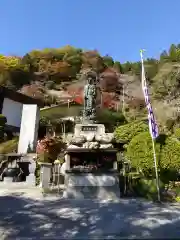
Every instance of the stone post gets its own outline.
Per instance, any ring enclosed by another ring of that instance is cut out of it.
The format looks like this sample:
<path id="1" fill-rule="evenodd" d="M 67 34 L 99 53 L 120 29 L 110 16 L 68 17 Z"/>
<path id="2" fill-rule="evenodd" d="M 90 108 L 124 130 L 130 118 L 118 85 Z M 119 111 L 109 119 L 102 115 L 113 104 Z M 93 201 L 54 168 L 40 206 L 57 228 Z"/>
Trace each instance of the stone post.
<path id="1" fill-rule="evenodd" d="M 26 183 L 31 186 L 32 186 L 32 187 L 36 185 L 36 179 L 35 175 L 36 165 L 36 161 L 37 155 L 35 154 L 28 154 L 22 157 L 22 161 L 30 163 L 29 164 L 29 174 L 30 175 L 26 176 Z"/>
<path id="2" fill-rule="evenodd" d="M 65 160 L 66 170 L 70 170 L 70 156 L 67 152 L 65 155 Z M 65 190 L 67 188 L 69 179 L 69 175 L 65 173 L 64 178 L 64 182 Z M 66 198 L 67 196 L 66 191 L 63 192 L 63 197 Z"/>
<path id="3" fill-rule="evenodd" d="M 28 185 L 35 186 L 36 184 L 35 169 L 36 171 L 36 162 L 34 160 L 30 160 L 29 165 L 29 174 L 26 178 L 26 181 Z"/>
<path id="4" fill-rule="evenodd" d="M 71 169 L 70 168 L 70 156 L 67 152 L 65 155 L 66 171 L 67 170 Z"/>
<path id="5" fill-rule="evenodd" d="M 113 164 L 113 169 L 116 170 L 117 170 L 117 161 L 114 161 Z"/>
<path id="6" fill-rule="evenodd" d="M 40 163 L 41 167 L 40 172 L 40 187 L 45 188 L 43 189 L 48 189 L 50 186 L 51 173 L 52 165 L 51 163 Z"/>

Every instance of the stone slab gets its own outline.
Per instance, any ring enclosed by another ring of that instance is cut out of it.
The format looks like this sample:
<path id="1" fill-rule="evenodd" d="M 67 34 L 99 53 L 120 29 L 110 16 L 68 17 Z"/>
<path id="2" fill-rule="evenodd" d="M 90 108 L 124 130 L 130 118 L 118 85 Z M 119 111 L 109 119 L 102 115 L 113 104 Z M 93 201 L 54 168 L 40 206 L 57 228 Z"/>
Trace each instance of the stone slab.
<path id="1" fill-rule="evenodd" d="M 23 104 L 23 108 L 21 122 L 20 134 L 19 138 L 18 149 L 18 153 L 25 154 L 29 152 L 35 151 L 36 146 L 37 142 L 38 129 L 39 123 L 40 111 L 38 106 L 34 104 Z"/>
<path id="2" fill-rule="evenodd" d="M 77 174 L 71 175 L 71 173 L 68 177 L 68 186 L 72 186 L 70 187 L 76 186 L 80 187 L 85 186 L 91 187 L 92 186 L 110 186 L 108 187 L 114 186 L 117 182 L 117 180 L 115 176 L 111 175 L 102 174 L 101 176 L 95 175 L 88 173 L 90 174 L 82 175 L 78 176 Z"/>
<path id="3" fill-rule="evenodd" d="M 74 174 L 66 174 L 65 181 L 65 190 L 63 196 L 64 198 L 81 199 L 110 199 L 114 200 L 115 199 L 119 199 L 120 197 L 119 180 L 118 175 L 114 174 L 108 174 L 94 175 L 89 173 L 87 174 L 80 175 Z"/>
<path id="4" fill-rule="evenodd" d="M 94 132 L 96 134 L 101 135 L 105 134 L 105 128 L 104 124 L 77 124 L 75 125 L 74 134 L 75 136 L 84 135 L 89 135 L 87 134 L 92 133 Z"/>

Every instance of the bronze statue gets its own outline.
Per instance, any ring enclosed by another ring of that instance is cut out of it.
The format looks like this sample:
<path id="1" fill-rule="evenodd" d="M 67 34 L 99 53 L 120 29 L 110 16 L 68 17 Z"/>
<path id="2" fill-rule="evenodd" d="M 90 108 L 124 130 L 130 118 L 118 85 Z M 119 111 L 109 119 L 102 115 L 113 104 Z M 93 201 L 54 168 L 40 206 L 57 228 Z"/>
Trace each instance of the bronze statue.
<path id="1" fill-rule="evenodd" d="M 87 83 L 84 88 L 84 118 L 87 120 L 94 120 L 96 115 L 96 99 L 97 95 L 96 82 L 96 74 L 94 72 L 90 72 L 88 73 L 87 74 Z"/>

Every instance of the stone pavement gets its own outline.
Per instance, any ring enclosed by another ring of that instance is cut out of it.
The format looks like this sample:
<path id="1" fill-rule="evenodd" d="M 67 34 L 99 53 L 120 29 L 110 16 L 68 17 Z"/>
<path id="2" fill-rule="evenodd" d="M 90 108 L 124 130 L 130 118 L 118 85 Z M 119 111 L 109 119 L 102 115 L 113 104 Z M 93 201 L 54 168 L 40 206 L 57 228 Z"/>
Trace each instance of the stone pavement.
<path id="1" fill-rule="evenodd" d="M 21 188 L 7 189 L 0 188 L 0 233 L 1 239 L 82 239 L 115 239 L 120 239 L 127 238 L 131 239 L 142 238 L 161 238 L 165 239 L 176 238 L 180 238 L 180 204 L 168 204 L 158 205 L 138 199 L 122 199 L 118 202 L 97 201 L 87 200 L 82 201 L 78 200 L 65 200 L 56 196 L 50 196 L 43 197 L 39 189 L 37 188 L 25 189 Z"/>

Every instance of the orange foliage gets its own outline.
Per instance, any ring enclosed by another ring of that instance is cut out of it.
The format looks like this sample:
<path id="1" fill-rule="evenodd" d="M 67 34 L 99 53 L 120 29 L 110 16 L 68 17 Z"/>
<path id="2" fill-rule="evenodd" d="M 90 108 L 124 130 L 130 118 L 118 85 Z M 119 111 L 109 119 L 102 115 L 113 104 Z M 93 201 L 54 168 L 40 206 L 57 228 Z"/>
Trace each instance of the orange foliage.
<path id="1" fill-rule="evenodd" d="M 83 64 L 82 63 L 82 68 L 89 68 L 96 69 L 98 71 L 102 71 L 104 67 L 103 59 L 102 58 L 96 50 L 92 51 L 88 51 L 84 52 L 82 56 L 82 60 Z"/>
<path id="2" fill-rule="evenodd" d="M 60 62 L 52 63 L 50 68 L 51 74 L 58 74 L 60 76 L 64 77 L 68 77 L 71 69 L 71 67 L 68 63 L 63 61 L 58 61 Z"/>

